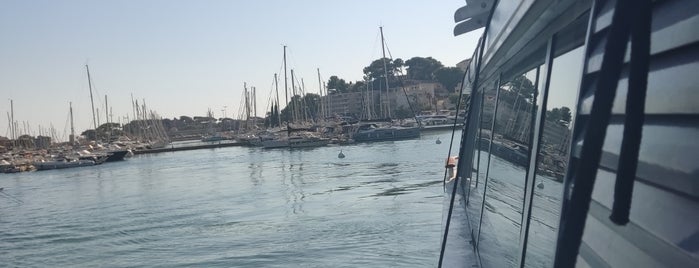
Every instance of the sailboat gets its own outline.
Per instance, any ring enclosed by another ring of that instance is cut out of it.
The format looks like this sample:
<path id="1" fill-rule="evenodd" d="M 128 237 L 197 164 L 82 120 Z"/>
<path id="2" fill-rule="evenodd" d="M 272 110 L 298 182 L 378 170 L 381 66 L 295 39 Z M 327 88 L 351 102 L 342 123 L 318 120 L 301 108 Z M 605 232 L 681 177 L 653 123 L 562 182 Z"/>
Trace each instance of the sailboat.
<path id="1" fill-rule="evenodd" d="M 283 148 L 308 148 L 325 146 L 329 144 L 330 139 L 324 138 L 317 135 L 304 129 L 293 129 L 290 121 L 293 121 L 287 118 L 286 123 L 286 135 L 279 135 L 282 133 L 277 133 L 274 137 L 262 141 L 262 145 L 264 149 Z M 284 82 L 286 101 L 291 106 L 290 109 L 292 115 L 294 110 L 298 108 L 294 103 L 294 101 L 289 102 L 288 97 L 287 76 L 286 53 L 286 46 L 284 46 L 284 55 L 283 59 L 284 67 Z M 292 88 L 294 88 L 293 69 L 292 71 Z"/>
<path id="2" fill-rule="evenodd" d="M 216 132 L 213 125 L 214 125 L 214 121 L 215 121 L 213 113 L 210 109 L 207 113 L 207 117 L 211 119 L 209 120 L 208 125 L 208 134 L 202 137 L 201 141 L 204 142 L 215 142 L 220 141 L 227 140 L 227 138 L 222 136 Z"/>
<path id="3" fill-rule="evenodd" d="M 127 149 L 122 148 L 116 145 L 108 145 L 108 148 L 101 147 L 99 152 L 92 152 L 96 155 L 89 157 L 95 159 L 95 163 L 99 164 L 103 162 L 112 162 L 124 160 L 130 151 Z M 98 127 L 97 118 L 95 114 L 93 94 L 91 77 L 90 75 L 89 66 L 86 64 L 85 66 L 86 70 L 90 95 L 91 104 L 95 134 L 95 138 L 97 139 L 97 131 Z M 75 135 L 73 123 L 73 116 L 72 103 L 70 103 L 70 114 L 71 132 L 70 139 L 71 145 L 75 146 Z M 105 94 L 105 111 L 106 123 L 109 124 L 109 115 L 107 111 L 108 109 L 107 97 Z"/>
<path id="4" fill-rule="evenodd" d="M 376 141 L 397 140 L 419 138 L 420 136 L 420 128 L 417 126 L 400 126 L 395 124 L 390 120 L 391 114 L 389 92 L 388 73 L 386 59 L 384 35 L 383 34 L 383 27 L 379 27 L 381 35 L 383 62 L 386 92 L 386 100 L 381 102 L 382 108 L 385 104 L 385 112 L 382 116 L 388 119 L 388 122 L 382 122 L 360 123 L 356 131 L 352 136 L 352 139 L 357 142 L 367 142 Z"/>

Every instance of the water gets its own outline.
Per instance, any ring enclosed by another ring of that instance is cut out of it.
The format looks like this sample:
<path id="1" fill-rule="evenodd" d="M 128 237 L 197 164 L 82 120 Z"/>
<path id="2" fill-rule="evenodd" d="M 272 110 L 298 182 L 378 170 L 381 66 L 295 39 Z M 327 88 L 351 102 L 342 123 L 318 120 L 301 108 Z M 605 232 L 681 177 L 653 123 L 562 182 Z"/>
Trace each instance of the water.
<path id="1" fill-rule="evenodd" d="M 0 175 L 0 188 L 18 200 L 0 197 L 0 266 L 118 267 L 137 266 L 162 267 L 185 266 L 216 267 L 435 267 L 439 252 L 443 190 L 441 181 L 450 132 L 427 132 L 421 139 L 291 151 L 236 147 L 139 156 L 126 161 L 85 168 Z M 347 158 L 336 158 L 341 148 Z M 434 143 L 438 137 L 445 142 L 438 145 Z"/>

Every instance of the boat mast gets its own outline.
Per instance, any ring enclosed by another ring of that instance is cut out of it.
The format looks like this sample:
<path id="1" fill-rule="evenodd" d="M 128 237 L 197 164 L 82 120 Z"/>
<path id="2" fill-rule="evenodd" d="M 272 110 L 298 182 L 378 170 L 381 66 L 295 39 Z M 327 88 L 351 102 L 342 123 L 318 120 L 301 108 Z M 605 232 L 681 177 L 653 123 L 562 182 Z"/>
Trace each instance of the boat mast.
<path id="1" fill-rule="evenodd" d="M 12 121 L 10 116 L 10 112 L 6 112 L 7 117 L 8 121 L 8 125 L 9 137 L 10 135 L 11 139 L 13 139 L 12 128 Z"/>
<path id="2" fill-rule="evenodd" d="M 93 121 L 95 132 L 97 129 L 97 120 L 95 114 L 94 102 L 93 97 L 91 81 L 91 79 L 89 70 L 89 66 L 87 64 L 85 65 L 86 69 L 88 78 L 88 84 L 90 92 L 91 105 L 92 109 Z"/>
<path id="3" fill-rule="evenodd" d="M 109 114 L 109 109 L 107 95 L 105 95 L 105 111 L 104 109 L 105 117 L 106 121 L 105 122 L 109 131 L 107 143 L 111 138 L 111 128 L 109 125 L 110 121 Z"/>
<path id="4" fill-rule="evenodd" d="M 73 145 L 74 145 L 75 138 L 74 123 L 73 115 L 72 102 L 69 102 L 70 119 L 71 129 L 71 134 L 69 138 L 70 144 Z"/>
<path id="5" fill-rule="evenodd" d="M 288 104 L 291 105 L 292 109 L 291 108 L 292 114 L 292 118 L 291 122 L 295 122 L 297 120 L 296 107 L 297 105 L 294 104 L 294 97 L 296 97 L 296 93 L 294 75 L 294 71 L 292 68 L 290 71 L 291 77 L 292 97 L 292 101 Z"/>
<path id="6" fill-rule="evenodd" d="M 285 45 L 284 44 L 283 49 L 284 53 L 283 54 L 284 77 L 285 81 L 284 80 L 285 94 L 286 99 L 285 108 L 286 108 L 289 103 L 288 94 L 287 75 L 287 69 L 286 50 L 287 46 Z M 290 132 L 289 121 L 287 117 L 287 136 L 291 135 L 290 134 Z M 290 112 L 288 108 L 287 111 L 289 111 Z"/>
<path id="7" fill-rule="evenodd" d="M 301 84 L 299 88 L 300 92 L 299 94 L 301 102 L 301 106 L 299 107 L 299 111 L 302 122 L 306 123 L 307 122 L 309 121 L 308 108 L 306 101 L 304 97 L 306 93 L 305 92 L 305 84 L 303 78 L 301 78 Z"/>
<path id="8" fill-rule="evenodd" d="M 105 117 L 106 121 L 105 121 L 108 125 L 109 121 L 109 112 L 108 114 L 109 109 L 107 95 L 105 95 Z"/>
<path id="9" fill-rule="evenodd" d="M 131 98 L 133 114 L 133 120 L 138 120 L 136 113 L 136 107 L 134 103 L 134 100 L 132 92 L 131 94 Z"/>
<path id="10" fill-rule="evenodd" d="M 388 79 L 388 74 L 386 58 L 385 49 L 385 43 L 384 38 L 383 31 L 382 27 L 378 27 L 380 28 L 382 47 L 382 53 L 383 57 L 382 59 L 384 67 L 385 78 L 386 92 L 386 112 L 388 116 L 388 118 L 391 118 L 390 101 L 389 92 L 390 94 Z"/>
<path id="11" fill-rule="evenodd" d="M 319 109 L 320 109 L 319 113 L 321 116 L 321 120 L 324 120 L 325 118 L 324 112 L 325 112 L 324 106 L 323 103 L 323 91 L 321 78 L 319 68 L 317 68 L 318 79 L 319 87 L 320 98 L 319 102 L 320 106 Z"/>
<path id="12" fill-rule="evenodd" d="M 333 107 L 331 107 L 332 101 L 331 103 L 332 97 L 332 96 L 328 91 L 327 83 L 324 80 L 323 85 L 323 89 L 325 93 L 324 94 L 326 98 L 325 103 L 325 112 L 327 117 L 331 117 L 332 115 Z"/>
<path id="13" fill-rule="evenodd" d="M 249 98 L 249 94 L 247 89 L 247 85 L 245 81 L 244 83 L 244 87 L 245 103 L 246 125 L 246 129 L 249 130 L 250 108 Z"/>
<path id="14" fill-rule="evenodd" d="M 279 110 L 279 99 L 278 84 L 278 80 L 276 72 L 274 75 L 275 86 L 276 98 L 276 114 L 278 122 L 277 123 L 281 130 L 281 118 Z"/>
<path id="15" fill-rule="evenodd" d="M 365 78 L 365 93 L 366 91 L 365 99 L 366 115 L 367 115 L 366 119 L 371 120 L 372 120 L 372 110 L 374 102 L 373 95 L 373 91 L 370 91 L 369 88 L 370 81 L 369 80 Z"/>
<path id="16" fill-rule="evenodd" d="M 11 108 L 10 117 L 11 131 L 13 142 L 16 140 L 16 130 L 14 116 L 13 100 L 11 98 L 10 100 Z"/>

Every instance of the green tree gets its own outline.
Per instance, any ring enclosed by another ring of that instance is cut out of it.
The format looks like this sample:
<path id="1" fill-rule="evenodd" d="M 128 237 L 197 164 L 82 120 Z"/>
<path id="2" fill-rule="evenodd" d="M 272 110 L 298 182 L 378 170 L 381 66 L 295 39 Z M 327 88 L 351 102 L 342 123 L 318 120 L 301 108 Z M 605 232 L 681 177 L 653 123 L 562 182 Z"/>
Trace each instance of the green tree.
<path id="1" fill-rule="evenodd" d="M 345 80 L 340 78 L 337 76 L 331 76 L 327 84 L 327 88 L 330 90 L 333 90 L 338 93 L 344 93 L 348 91 L 349 87 L 349 86 Z"/>
<path id="2" fill-rule="evenodd" d="M 431 57 L 424 58 L 422 57 L 414 57 L 404 62 L 407 67 L 407 75 L 409 79 L 422 80 L 432 80 L 434 72 L 443 67 L 443 64 L 437 60 Z"/>
<path id="3" fill-rule="evenodd" d="M 321 101 L 320 95 L 312 93 L 307 93 L 303 98 L 303 103 L 305 104 L 304 111 L 310 120 L 311 119 L 315 120 L 319 117 L 320 105 L 320 99 Z"/>
<path id="4" fill-rule="evenodd" d="M 536 90 L 532 81 L 528 79 L 525 75 L 521 75 L 516 77 L 511 81 L 505 84 L 505 85 L 510 87 L 511 90 L 515 92 L 519 92 L 520 95 L 525 97 L 526 99 L 533 100 L 534 94 Z"/>
<path id="5" fill-rule="evenodd" d="M 384 70 L 384 57 L 379 59 L 375 60 L 368 66 L 363 69 L 364 76 L 371 81 L 373 88 L 378 90 L 380 88 L 385 90 L 385 81 L 386 81 L 384 77 L 386 74 Z M 394 87 L 398 85 L 398 81 L 396 77 L 399 73 L 403 65 L 403 60 L 399 58 L 395 59 L 396 60 L 385 58 L 388 78 L 389 87 Z"/>
<path id="6" fill-rule="evenodd" d="M 193 119 L 191 117 L 182 115 L 182 116 L 179 117 L 179 120 L 184 122 L 185 123 L 192 123 L 193 121 Z"/>
<path id="7" fill-rule="evenodd" d="M 357 81 L 354 83 L 350 83 L 348 92 L 360 92 L 364 90 L 366 86 L 366 83 L 363 81 Z"/>
<path id="8" fill-rule="evenodd" d="M 296 120 L 301 120 L 304 118 L 315 119 L 319 116 L 320 98 L 319 94 L 308 93 L 304 96 L 293 96 L 289 104 L 280 111 L 282 119 L 283 120 L 288 122 Z M 295 111 L 297 118 L 292 118 L 292 109 Z"/>
<path id="9" fill-rule="evenodd" d="M 433 73 L 435 80 L 440 83 L 450 92 L 455 92 L 456 86 L 460 83 L 463 78 L 464 72 L 460 68 L 456 67 L 444 67 L 437 70 Z"/>
<path id="10" fill-rule="evenodd" d="M 553 109 L 546 112 L 546 120 L 552 122 L 553 122 L 567 126 L 569 125 L 572 119 L 572 116 L 571 111 L 568 107 L 564 106 L 560 108 L 553 108 Z"/>
<path id="11" fill-rule="evenodd" d="M 368 66 L 363 69 L 363 73 L 371 80 L 376 80 L 384 77 L 385 74 L 384 69 L 384 58 L 380 58 L 375 60 Z M 385 58 L 386 62 L 386 65 L 388 72 L 389 79 L 394 78 L 399 71 L 403 64 L 403 60 L 399 58 L 395 59 L 396 60 Z"/>
<path id="12" fill-rule="evenodd" d="M 565 124 L 567 127 L 570 123 L 572 119 L 572 116 L 570 108 L 564 106 L 559 109 L 560 118 L 561 122 L 565 123 Z"/>
<path id="13" fill-rule="evenodd" d="M 280 123 L 278 119 L 278 115 L 279 111 L 278 108 L 278 104 L 274 103 L 273 103 L 270 111 L 266 115 L 267 117 L 265 121 L 265 125 L 269 127 L 281 126 L 280 125 Z"/>
<path id="14" fill-rule="evenodd" d="M 402 59 L 398 58 L 397 57 L 394 61 L 393 59 L 393 65 L 395 68 L 395 69 L 397 72 L 402 74 L 403 72 L 403 67 L 405 67 L 405 63 Z"/>

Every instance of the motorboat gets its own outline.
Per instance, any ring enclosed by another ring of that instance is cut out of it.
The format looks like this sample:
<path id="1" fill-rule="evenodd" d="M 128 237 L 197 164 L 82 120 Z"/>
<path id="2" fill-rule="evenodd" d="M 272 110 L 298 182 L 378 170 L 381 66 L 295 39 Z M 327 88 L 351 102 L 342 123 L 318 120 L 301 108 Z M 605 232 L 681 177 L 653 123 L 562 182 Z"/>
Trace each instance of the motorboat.
<path id="1" fill-rule="evenodd" d="M 363 142 L 382 141 L 393 140 L 412 139 L 420 137 L 420 127 L 408 127 L 389 125 L 381 125 L 373 123 L 360 125 L 352 137 L 353 140 L 357 142 Z"/>

